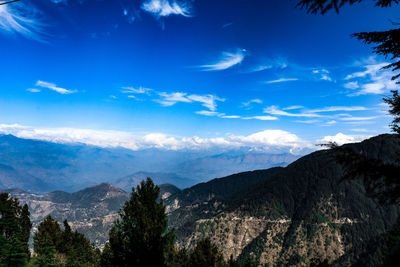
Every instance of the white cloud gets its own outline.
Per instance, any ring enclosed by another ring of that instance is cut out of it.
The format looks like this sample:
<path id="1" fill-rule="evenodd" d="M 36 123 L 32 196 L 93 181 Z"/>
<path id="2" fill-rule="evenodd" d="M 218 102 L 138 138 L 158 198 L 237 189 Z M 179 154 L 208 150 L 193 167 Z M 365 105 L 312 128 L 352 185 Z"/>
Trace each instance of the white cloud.
<path id="1" fill-rule="evenodd" d="M 49 89 L 57 92 L 61 94 L 70 94 L 78 92 L 75 90 L 68 90 L 64 88 L 58 87 L 57 88 L 56 84 L 43 81 L 38 80 L 36 84 L 36 86 L 37 86 Z"/>
<path id="2" fill-rule="evenodd" d="M 187 94 L 186 93 L 178 92 L 170 93 L 162 92 L 158 95 L 163 98 L 155 101 L 160 103 L 161 105 L 166 106 L 170 106 L 174 105 L 179 102 L 183 102 L 188 103 L 192 102 L 191 100 L 187 98 Z"/>
<path id="3" fill-rule="evenodd" d="M 352 93 L 347 96 L 355 96 L 371 94 L 382 94 L 386 91 L 392 90 L 396 89 L 396 82 L 391 79 L 394 73 L 390 70 L 385 69 L 381 69 L 390 63 L 383 62 L 385 63 L 377 63 L 369 64 L 362 67 L 366 70 L 359 72 L 357 72 L 347 75 L 344 80 L 352 80 L 357 79 L 356 81 L 352 81 L 345 84 L 344 87 L 350 89 L 359 89 L 358 92 Z"/>
<path id="4" fill-rule="evenodd" d="M 151 133 L 140 136 L 131 133 L 119 131 L 105 131 L 85 129 L 61 128 L 36 128 L 23 126 L 16 124 L 12 125 L 0 124 L 0 133 L 5 134 L 11 134 L 23 138 L 42 140 L 59 143 L 82 143 L 102 147 L 122 147 L 134 150 L 148 149 L 153 148 L 169 150 L 200 150 L 213 148 L 220 149 L 233 149 L 246 148 L 252 150 L 275 153 L 290 152 L 295 153 L 299 153 L 305 149 L 313 149 L 313 145 L 294 134 L 283 130 L 266 130 L 245 136 L 239 135 L 229 135 L 224 137 L 208 138 L 203 138 L 195 136 L 191 137 L 175 137 L 160 133 Z"/>
<path id="5" fill-rule="evenodd" d="M 29 88 L 25 90 L 33 93 L 37 93 L 41 92 L 41 90 L 36 88 Z"/>
<path id="6" fill-rule="evenodd" d="M 328 143 L 333 142 L 339 145 L 342 145 L 348 143 L 360 142 L 366 139 L 371 137 L 372 136 L 358 135 L 346 135 L 342 133 L 339 133 L 333 136 L 326 136 L 323 138 L 317 141 L 317 143 L 323 144 L 327 144 Z"/>
<path id="7" fill-rule="evenodd" d="M 241 106 L 246 108 L 249 109 L 251 108 L 252 104 L 261 104 L 263 103 L 262 100 L 258 99 L 252 99 L 246 102 L 242 102 L 242 105 Z"/>
<path id="8" fill-rule="evenodd" d="M 280 83 L 285 82 L 296 81 L 299 79 L 297 78 L 280 78 L 280 79 L 268 81 L 264 82 L 267 84 Z"/>
<path id="9" fill-rule="evenodd" d="M 298 105 L 293 105 L 295 106 L 291 106 L 283 108 L 281 109 L 285 110 L 291 110 L 300 109 L 304 108 L 304 106 Z"/>
<path id="10" fill-rule="evenodd" d="M 244 60 L 245 56 L 245 49 L 237 49 L 237 51 L 232 53 L 233 52 L 223 52 L 222 57 L 219 61 L 213 64 L 198 66 L 204 71 L 214 71 L 225 70 L 234 66 L 241 63 Z"/>
<path id="11" fill-rule="evenodd" d="M 220 117 L 222 118 L 229 119 L 240 119 L 241 117 L 242 116 L 234 115 L 224 115 L 226 114 L 222 115 L 221 113 Z"/>
<path id="12" fill-rule="evenodd" d="M 280 110 L 278 106 L 269 106 L 264 109 L 264 113 L 267 113 L 273 115 L 281 116 L 296 117 L 308 117 L 310 118 L 315 117 L 313 118 L 319 117 L 323 117 L 323 116 L 318 114 L 312 113 L 290 113 L 283 110 Z"/>
<path id="13" fill-rule="evenodd" d="M 344 117 L 340 118 L 340 120 L 345 121 L 364 121 L 373 120 L 379 117 L 375 116 L 365 117 L 361 117 L 347 116 L 349 117 Z"/>
<path id="14" fill-rule="evenodd" d="M 325 74 L 321 75 L 321 79 L 320 77 L 321 80 L 329 81 L 333 81 L 331 77 L 329 75 Z"/>
<path id="15" fill-rule="evenodd" d="M 361 87 L 364 88 L 358 93 L 355 95 L 373 94 L 381 94 L 385 91 L 382 90 L 385 88 L 385 84 L 381 83 L 368 83 L 370 84 L 365 84 Z"/>
<path id="16" fill-rule="evenodd" d="M 318 123 L 322 121 L 319 120 L 296 120 L 295 122 L 299 123 L 312 124 Z"/>
<path id="17" fill-rule="evenodd" d="M 217 105 L 216 101 L 224 102 L 226 100 L 213 95 L 190 95 L 186 98 L 195 102 L 199 102 L 202 103 L 202 107 L 203 106 L 211 110 L 211 111 L 215 111 L 217 109 Z"/>
<path id="18" fill-rule="evenodd" d="M 4 33 L 19 34 L 27 38 L 32 39 L 39 41 L 44 41 L 41 37 L 43 30 L 43 24 L 39 22 L 35 9 L 26 5 L 22 3 L 11 5 L 0 5 L 0 28 Z"/>
<path id="19" fill-rule="evenodd" d="M 345 88 L 350 89 L 358 89 L 360 87 L 357 81 L 353 81 L 355 82 L 349 82 L 345 84 L 344 85 Z"/>
<path id="20" fill-rule="evenodd" d="M 315 74 L 318 74 L 320 76 L 320 80 L 331 81 L 333 81 L 329 74 L 330 74 L 330 71 L 329 71 L 325 69 L 315 69 L 317 70 L 313 70 L 314 75 Z"/>
<path id="21" fill-rule="evenodd" d="M 158 93 L 161 98 L 162 99 L 157 99 L 154 101 L 158 102 L 164 106 L 171 106 L 179 102 L 183 102 L 188 103 L 196 102 L 200 103 L 211 111 L 215 111 L 217 108 L 217 101 L 222 102 L 226 101 L 225 100 L 225 99 L 217 97 L 217 96 L 209 94 L 210 95 L 197 95 L 193 94 L 189 95 L 187 93 L 179 92 L 169 93 L 162 92 Z"/>
<path id="22" fill-rule="evenodd" d="M 330 112 L 343 111 L 363 111 L 368 110 L 367 108 L 360 106 L 329 106 L 331 107 L 326 107 L 319 109 L 315 109 L 309 110 L 309 112 L 314 113 Z"/>
<path id="23" fill-rule="evenodd" d="M 327 126 L 333 125 L 337 123 L 337 121 L 333 120 L 326 122 L 325 125 L 329 125 Z"/>
<path id="24" fill-rule="evenodd" d="M 197 111 L 196 114 L 213 117 L 217 117 L 227 119 L 234 119 L 253 120 L 258 120 L 265 121 L 278 120 L 278 118 L 277 117 L 269 116 L 255 116 L 245 117 L 237 115 L 228 115 L 224 113 L 214 112 L 216 111 L 201 110 L 203 111 Z"/>
<path id="25" fill-rule="evenodd" d="M 221 113 L 213 111 L 205 110 L 200 111 L 194 112 L 197 114 L 207 116 L 219 116 Z"/>
<path id="26" fill-rule="evenodd" d="M 265 121 L 278 120 L 278 118 L 273 116 L 253 116 L 249 117 L 243 117 L 243 119 L 248 120 L 254 119 L 257 120 Z"/>
<path id="27" fill-rule="evenodd" d="M 131 94 L 149 94 L 150 90 L 151 91 L 153 90 L 149 88 L 145 88 L 140 86 L 141 87 L 136 88 L 132 87 L 122 87 L 123 90 L 122 93 Z"/>
<path id="28" fill-rule="evenodd" d="M 273 66 L 271 65 L 259 65 L 255 67 L 250 70 L 249 72 L 258 72 L 273 68 Z"/>
<path id="29" fill-rule="evenodd" d="M 142 9 L 158 17 L 166 17 L 172 15 L 180 15 L 186 17 L 190 17 L 191 15 L 191 6 L 189 1 L 182 1 L 158 0 L 148 0 L 142 4 Z"/>

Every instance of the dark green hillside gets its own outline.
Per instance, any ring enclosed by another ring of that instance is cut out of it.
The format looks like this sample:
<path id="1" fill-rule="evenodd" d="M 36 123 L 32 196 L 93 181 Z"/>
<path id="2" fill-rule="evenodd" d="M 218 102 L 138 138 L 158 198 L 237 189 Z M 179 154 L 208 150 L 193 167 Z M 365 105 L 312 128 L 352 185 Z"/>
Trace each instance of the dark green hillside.
<path id="1" fill-rule="evenodd" d="M 189 188 L 185 189 L 169 198 L 166 201 L 166 205 L 170 204 L 177 199 L 179 200 L 181 206 L 200 203 L 214 199 L 223 199 L 243 190 L 247 187 L 254 185 L 269 178 L 271 176 L 280 172 L 284 168 L 276 167 L 266 170 L 261 170 L 245 172 L 228 176 L 226 177 L 214 179 L 208 182 L 198 184 Z"/>
<path id="2" fill-rule="evenodd" d="M 225 257 L 232 255 L 242 260 L 252 257 L 260 263 L 301 265 L 314 259 L 331 262 L 354 262 L 358 256 L 368 251 L 371 243 L 393 228 L 399 217 L 400 211 L 398 206 L 379 206 L 376 201 L 366 196 L 365 188 L 362 180 L 342 181 L 343 171 L 336 159 L 336 152 L 332 150 L 325 150 L 315 152 L 300 159 L 266 179 L 233 194 L 220 194 L 218 198 L 203 200 L 208 196 L 212 196 L 214 192 L 220 192 L 212 186 L 199 185 L 200 197 L 189 189 L 181 192 L 186 198 L 171 197 L 168 201 L 182 199 L 187 202 L 169 215 L 173 226 L 177 227 L 178 242 L 183 246 L 191 247 L 195 239 L 208 236 L 223 248 Z M 357 151 L 363 151 L 369 157 L 396 165 L 397 153 L 400 149 L 400 139 L 392 135 L 381 135 L 357 144 L 346 145 Z M 253 172 L 239 174 L 241 179 L 252 177 Z M 227 187 L 226 192 L 234 192 Z"/>

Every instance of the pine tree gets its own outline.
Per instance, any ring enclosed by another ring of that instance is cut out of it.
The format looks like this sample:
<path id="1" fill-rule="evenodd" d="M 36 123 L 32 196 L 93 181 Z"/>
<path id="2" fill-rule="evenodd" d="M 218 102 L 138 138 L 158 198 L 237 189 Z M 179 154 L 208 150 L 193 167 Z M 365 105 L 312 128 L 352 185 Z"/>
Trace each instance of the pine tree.
<path id="1" fill-rule="evenodd" d="M 32 225 L 32 223 L 30 220 L 30 214 L 29 209 L 27 204 L 25 204 L 22 209 L 21 214 L 20 220 L 21 230 L 21 240 L 23 243 L 25 248 L 25 252 L 29 257 L 30 258 L 29 246 L 28 244 L 30 237 Z"/>
<path id="2" fill-rule="evenodd" d="M 34 237 L 34 248 L 36 255 L 32 261 L 34 266 L 64 266 L 68 267 L 83 266 L 98 266 L 98 264 L 100 254 L 85 236 L 77 231 L 73 232 L 66 219 L 63 223 L 65 229 L 61 230 L 59 223 L 54 220 L 50 215 L 46 219 L 39 224 L 38 231 Z"/>
<path id="3" fill-rule="evenodd" d="M 34 249 L 36 256 L 33 260 L 35 266 L 42 266 L 47 267 L 58 266 L 62 263 L 57 259 L 57 252 L 62 242 L 62 232 L 58 223 L 50 216 L 48 216 L 39 224 L 38 229 L 34 236 Z"/>
<path id="4" fill-rule="evenodd" d="M 384 98 L 384 101 L 388 104 L 390 108 L 389 113 L 394 116 L 393 123 L 392 121 L 391 127 L 393 131 L 400 135 L 400 98 L 399 94 L 397 90 L 393 90 L 395 91 L 390 91 L 392 92 L 392 96 L 390 97 Z"/>
<path id="5" fill-rule="evenodd" d="M 102 263 L 107 262 L 114 266 L 144 266 L 149 267 L 164 266 L 169 253 L 172 253 L 174 245 L 174 232 L 168 230 L 167 219 L 162 201 L 157 201 L 160 188 L 155 185 L 149 177 L 146 181 L 142 181 L 137 187 L 135 192 L 133 188 L 130 199 L 125 204 L 120 214 L 121 219 L 116 222 L 110 231 L 109 236 L 109 247 L 103 255 Z"/>
<path id="6" fill-rule="evenodd" d="M 224 262 L 223 261 L 223 257 L 219 249 L 213 244 L 212 243 L 209 238 L 205 238 L 198 241 L 196 246 L 192 253 L 190 255 L 190 261 L 189 266 L 194 267 L 204 267 L 202 266 L 216 267 L 223 266 Z"/>
<path id="7" fill-rule="evenodd" d="M 0 266 L 25 266 L 29 257 L 28 245 L 29 235 L 31 227 L 31 223 L 29 217 L 29 211 L 26 205 L 22 208 L 19 204 L 19 201 L 10 197 L 7 193 L 1 193 L 0 196 Z"/>

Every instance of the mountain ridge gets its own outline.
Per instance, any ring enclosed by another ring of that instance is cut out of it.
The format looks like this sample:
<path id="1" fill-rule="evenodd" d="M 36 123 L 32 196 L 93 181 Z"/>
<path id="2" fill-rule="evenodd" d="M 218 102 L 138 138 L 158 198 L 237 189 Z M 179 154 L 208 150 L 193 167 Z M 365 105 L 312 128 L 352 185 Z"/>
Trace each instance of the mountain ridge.
<path id="1" fill-rule="evenodd" d="M 147 173 L 158 178 L 157 184 L 171 183 L 181 188 L 189 187 L 199 182 L 203 182 L 216 177 L 220 177 L 240 171 L 244 171 L 252 169 L 269 168 L 277 164 L 286 165 L 297 157 L 291 155 L 253 154 L 248 151 L 228 151 L 222 154 L 215 151 L 172 151 L 151 149 L 134 151 L 122 148 L 104 148 L 81 144 L 63 144 L 37 140 L 19 138 L 12 135 L 0 135 L 0 188 L 4 189 L 17 187 L 29 192 L 43 193 L 58 190 L 73 192 L 99 183 L 103 181 L 114 184 L 120 182 L 123 188 L 130 191 L 131 187 L 136 186 L 141 178 Z M 129 176 L 140 176 L 140 179 L 129 180 Z M 247 157 L 246 161 L 239 160 Z M 219 164 L 210 164 L 215 161 Z"/>

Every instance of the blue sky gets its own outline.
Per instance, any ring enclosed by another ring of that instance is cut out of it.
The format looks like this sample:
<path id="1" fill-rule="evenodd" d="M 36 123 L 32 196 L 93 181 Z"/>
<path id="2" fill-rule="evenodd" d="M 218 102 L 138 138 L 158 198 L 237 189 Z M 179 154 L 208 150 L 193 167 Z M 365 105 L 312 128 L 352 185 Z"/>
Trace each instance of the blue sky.
<path id="1" fill-rule="evenodd" d="M 17 3 L 0 6 L 0 41 L 2 69 L 0 76 L 0 132 L 24 137 L 63 142 L 80 142 L 105 146 L 122 146 L 136 149 L 152 147 L 169 149 L 226 148 L 247 147 L 264 150 L 275 147 L 293 151 L 312 147 L 321 140 L 354 141 L 388 131 L 390 120 L 381 99 L 396 87 L 390 79 L 392 71 L 379 69 L 389 60 L 371 55 L 371 48 L 349 36 L 354 32 L 390 29 L 400 10 L 398 6 L 385 9 L 375 8 L 372 1 L 343 8 L 340 14 L 310 15 L 295 7 L 297 1 L 281 0 L 184 0 L 180 1 L 158 0 L 41 0 L 31 1 L 23 0 Z"/>

